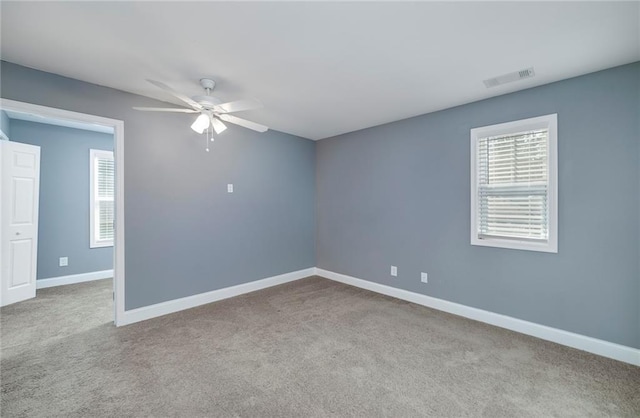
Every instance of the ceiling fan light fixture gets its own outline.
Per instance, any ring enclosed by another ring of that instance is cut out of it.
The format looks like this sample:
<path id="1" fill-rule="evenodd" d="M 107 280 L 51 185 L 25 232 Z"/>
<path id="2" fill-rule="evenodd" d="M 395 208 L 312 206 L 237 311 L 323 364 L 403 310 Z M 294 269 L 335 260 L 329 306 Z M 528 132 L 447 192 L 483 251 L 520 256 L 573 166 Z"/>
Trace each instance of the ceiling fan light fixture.
<path id="1" fill-rule="evenodd" d="M 209 116 L 203 113 L 201 113 L 197 118 L 193 124 L 191 125 L 191 129 L 200 134 L 202 134 L 204 131 L 209 125 L 210 121 Z"/>
<path id="2" fill-rule="evenodd" d="M 227 129 L 226 125 L 222 122 L 216 118 L 212 116 L 210 119 L 211 119 L 211 124 L 216 133 L 216 134 L 220 134 Z"/>

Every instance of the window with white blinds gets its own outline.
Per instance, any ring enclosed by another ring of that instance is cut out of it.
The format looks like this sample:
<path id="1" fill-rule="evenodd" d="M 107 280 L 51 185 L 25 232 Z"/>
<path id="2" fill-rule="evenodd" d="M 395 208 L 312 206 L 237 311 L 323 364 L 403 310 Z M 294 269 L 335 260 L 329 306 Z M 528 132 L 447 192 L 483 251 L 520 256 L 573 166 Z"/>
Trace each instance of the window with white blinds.
<path id="1" fill-rule="evenodd" d="M 114 163 L 113 152 L 100 150 L 90 150 L 91 190 L 90 248 L 113 246 L 114 232 Z"/>
<path id="2" fill-rule="evenodd" d="M 556 167 L 556 114 L 542 117 L 473 129 L 471 133 L 472 159 L 472 227 L 471 244 L 552 252 L 557 252 Z"/>

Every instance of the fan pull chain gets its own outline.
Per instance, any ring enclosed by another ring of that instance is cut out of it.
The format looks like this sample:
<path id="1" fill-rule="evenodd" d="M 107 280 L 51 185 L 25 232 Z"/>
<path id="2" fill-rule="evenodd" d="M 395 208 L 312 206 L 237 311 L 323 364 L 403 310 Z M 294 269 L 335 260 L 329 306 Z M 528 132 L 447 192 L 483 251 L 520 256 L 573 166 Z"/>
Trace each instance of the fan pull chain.
<path id="1" fill-rule="evenodd" d="M 206 152 L 210 152 L 209 145 L 208 136 L 209 132 L 209 128 L 207 128 L 207 135 L 205 137 L 205 147 Z"/>

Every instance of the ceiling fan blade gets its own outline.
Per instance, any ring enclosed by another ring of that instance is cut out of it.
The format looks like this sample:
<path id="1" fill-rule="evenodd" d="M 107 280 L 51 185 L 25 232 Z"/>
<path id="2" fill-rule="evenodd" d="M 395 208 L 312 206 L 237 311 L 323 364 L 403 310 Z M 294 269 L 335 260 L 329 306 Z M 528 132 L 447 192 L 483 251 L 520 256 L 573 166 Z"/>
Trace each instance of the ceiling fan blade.
<path id="1" fill-rule="evenodd" d="M 244 100 L 240 100 L 231 102 L 224 103 L 214 106 L 214 111 L 220 113 L 230 113 L 261 108 L 263 107 L 262 103 L 256 99 L 248 99 Z"/>
<path id="2" fill-rule="evenodd" d="M 210 121 L 216 134 L 220 134 L 221 133 L 227 129 L 226 125 L 221 121 L 211 114 L 209 114 Z"/>
<path id="3" fill-rule="evenodd" d="M 222 114 L 218 116 L 223 120 L 255 131 L 264 132 L 268 130 L 268 127 L 260 124 L 243 119 L 232 115 L 226 114 Z"/>
<path id="4" fill-rule="evenodd" d="M 202 110 L 202 106 L 187 96 L 183 94 L 176 91 L 164 83 L 149 79 L 147 79 L 148 82 L 165 91 L 177 98 L 188 104 L 195 109 Z"/>
<path id="5" fill-rule="evenodd" d="M 194 109 L 182 108 L 166 108 L 144 107 L 133 107 L 133 109 L 141 111 L 162 112 L 170 112 L 191 113 L 198 113 L 199 111 Z"/>

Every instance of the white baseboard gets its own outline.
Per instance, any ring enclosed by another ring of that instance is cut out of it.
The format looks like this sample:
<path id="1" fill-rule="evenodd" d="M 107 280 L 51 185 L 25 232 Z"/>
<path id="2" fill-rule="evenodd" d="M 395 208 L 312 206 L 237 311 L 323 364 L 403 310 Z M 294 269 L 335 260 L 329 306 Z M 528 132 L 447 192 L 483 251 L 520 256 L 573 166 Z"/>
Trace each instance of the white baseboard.
<path id="1" fill-rule="evenodd" d="M 100 271 L 78 274 L 62 276 L 50 278 L 36 280 L 36 288 L 40 289 L 58 286 L 78 283 L 103 279 L 114 277 L 114 270 L 103 270 L 105 271 Z"/>
<path id="2" fill-rule="evenodd" d="M 640 349 L 633 348 L 570 332 L 479 309 L 440 299 L 364 280 L 349 276 L 317 268 L 315 274 L 339 282 L 368 290 L 439 310 L 521 333 L 599 355 L 635 365 L 640 367 Z"/>
<path id="3" fill-rule="evenodd" d="M 126 325 L 176 312 L 255 291 L 315 275 L 316 270 L 315 267 L 301 270 L 246 283 L 221 289 L 186 297 L 181 298 L 130 310 L 124 312 L 123 318 L 117 325 L 119 326 Z"/>

